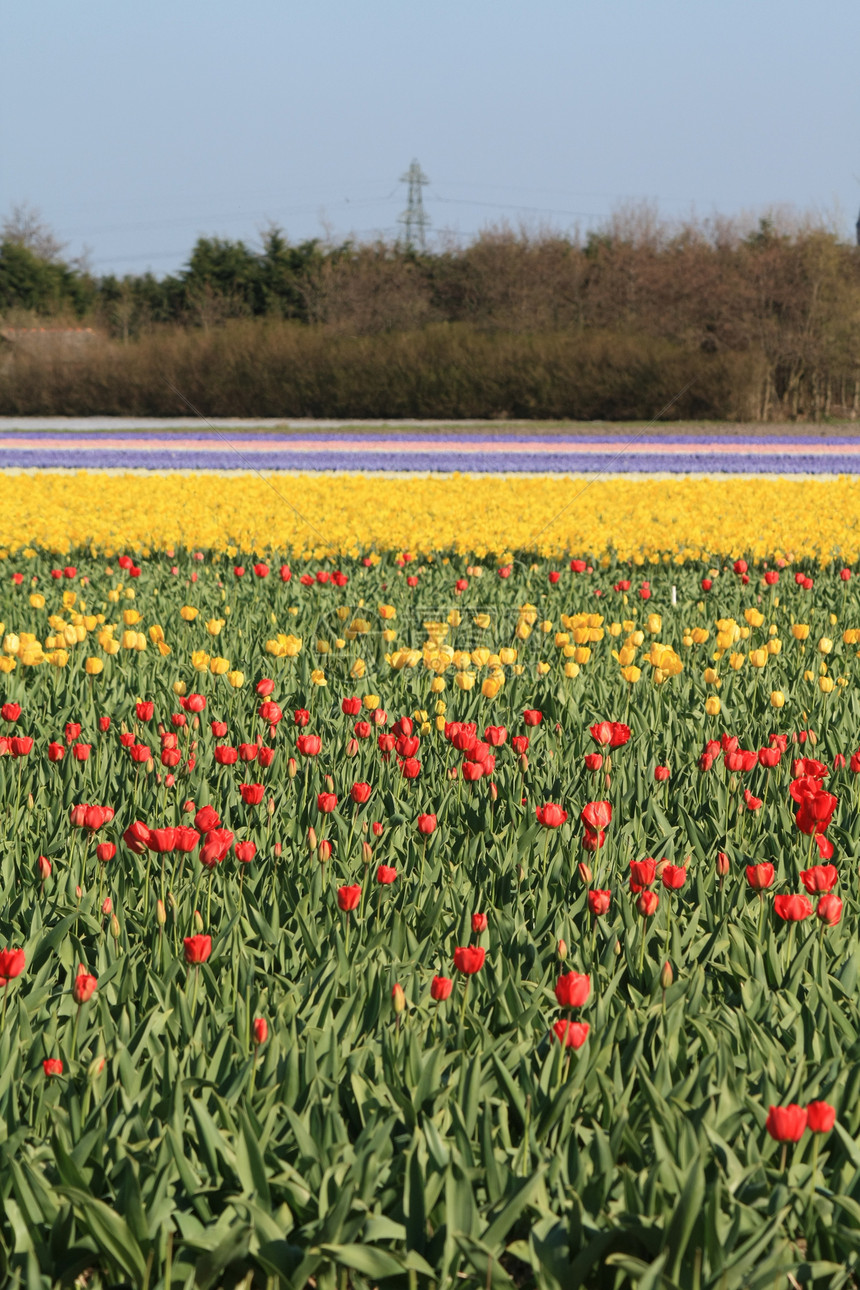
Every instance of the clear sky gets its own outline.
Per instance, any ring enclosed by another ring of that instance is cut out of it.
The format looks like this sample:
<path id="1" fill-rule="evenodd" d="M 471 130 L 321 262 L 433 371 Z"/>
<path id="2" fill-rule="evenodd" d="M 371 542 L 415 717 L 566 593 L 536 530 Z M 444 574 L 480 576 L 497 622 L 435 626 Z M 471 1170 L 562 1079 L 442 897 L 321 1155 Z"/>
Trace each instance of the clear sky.
<path id="1" fill-rule="evenodd" d="M 853 0 L 504 0 L 214 0 L 8 0 L 0 34 L 0 216 L 18 201 L 35 205 L 74 255 L 87 246 L 96 271 L 167 273 L 181 266 L 200 233 L 257 242 L 261 227 L 276 221 L 294 241 L 315 236 L 394 236 L 407 193 L 398 180 L 415 156 L 432 182 L 423 191 L 433 231 L 467 237 L 491 222 L 593 228 L 622 202 L 650 200 L 667 216 L 733 214 L 784 205 L 836 217 L 848 237 L 860 206 L 860 4 Z"/>

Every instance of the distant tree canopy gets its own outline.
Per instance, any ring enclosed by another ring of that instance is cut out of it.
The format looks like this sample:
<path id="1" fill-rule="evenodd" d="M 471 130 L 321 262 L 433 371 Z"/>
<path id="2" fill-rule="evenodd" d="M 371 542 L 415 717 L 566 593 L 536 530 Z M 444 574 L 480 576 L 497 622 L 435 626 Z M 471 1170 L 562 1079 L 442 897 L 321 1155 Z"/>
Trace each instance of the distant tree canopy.
<path id="1" fill-rule="evenodd" d="M 471 240 L 419 253 L 394 242 L 291 242 L 277 226 L 265 230 L 258 247 L 219 237 L 199 237 L 182 271 L 159 278 L 151 274 L 93 276 L 84 265 L 64 262 L 60 245 L 34 211 L 19 207 L 0 228 L 0 314 L 7 320 L 82 319 L 107 336 L 129 344 L 164 329 L 205 333 L 242 319 L 320 328 L 337 337 L 397 336 L 453 325 L 484 335 L 537 336 L 555 334 L 615 337 L 619 355 L 627 343 L 674 346 L 682 353 L 749 358 L 745 371 L 762 371 L 758 413 L 766 418 L 775 406 L 796 414 L 805 407 L 826 415 L 834 403 L 860 413 L 860 249 L 819 223 L 769 215 L 752 227 L 721 219 L 670 225 L 646 207 L 618 213 L 602 227 L 582 235 L 491 227 Z"/>

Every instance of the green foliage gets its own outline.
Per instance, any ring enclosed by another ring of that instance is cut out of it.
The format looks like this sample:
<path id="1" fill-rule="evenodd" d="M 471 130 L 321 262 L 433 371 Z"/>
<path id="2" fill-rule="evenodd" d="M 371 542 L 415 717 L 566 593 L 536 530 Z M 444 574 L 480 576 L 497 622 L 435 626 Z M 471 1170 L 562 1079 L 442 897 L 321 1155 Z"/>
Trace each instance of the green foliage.
<path id="1" fill-rule="evenodd" d="M 234 576 L 224 560 L 140 558 L 133 607 L 162 626 L 174 653 L 122 651 L 87 678 L 77 646 L 67 668 L 21 666 L 3 676 L 4 698 L 23 707 L 13 731 L 36 736 L 29 757 L 0 756 L 0 944 L 25 948 L 26 971 L 5 988 L 0 1046 L 0 1281 L 14 1287 L 86 1282 L 106 1286 L 419 1286 L 735 1288 L 855 1284 L 860 1213 L 860 1058 L 854 776 L 834 768 L 828 783 L 841 802 L 831 829 L 845 910 L 838 926 L 781 924 L 745 885 L 744 864 L 771 860 L 779 891 L 795 891 L 810 848 L 792 821 L 790 752 L 772 772 L 758 765 L 743 782 L 767 801 L 758 813 L 739 810 L 740 787 L 719 762 L 705 775 L 696 766 L 703 741 L 722 727 L 701 717 L 713 644 L 682 646 L 683 628 L 713 623 L 698 605 L 700 569 L 653 569 L 651 600 L 638 612 L 609 587 L 629 570 L 614 567 L 549 588 L 546 564 L 520 560 L 506 582 L 489 569 L 454 598 L 459 560 L 420 567 L 420 603 L 390 555 L 374 567 L 348 562 L 346 587 Z M 428 605 L 450 616 L 455 648 L 509 645 L 518 607 L 530 601 L 539 618 L 595 609 L 594 583 L 607 591 L 607 622 L 663 613 L 661 639 L 683 653 L 684 671 L 660 685 L 622 681 L 608 633 L 576 678 L 561 674 L 552 630 L 517 641 L 521 662 L 495 698 L 454 687 L 432 694 L 428 670 L 390 670 L 378 634 L 337 643 L 352 618 L 383 600 L 395 606 L 401 642 L 421 632 Z M 791 583 L 766 608 L 787 639 L 766 674 L 790 696 L 779 729 L 815 731 L 815 754 L 829 761 L 857 745 L 856 657 L 838 640 L 829 662 L 852 683 L 827 695 L 801 678 L 807 659 L 787 627 L 802 616 L 814 639 L 833 630 L 829 610 L 841 597 L 845 624 L 860 618 L 858 593 L 821 569 L 814 599 Z M 136 818 L 156 827 L 191 820 L 184 801 L 214 804 L 227 827 L 259 848 L 249 866 L 229 857 L 209 871 L 192 855 L 134 854 L 119 838 Z M 377 692 L 391 720 L 410 713 L 420 734 L 421 776 L 408 781 L 369 737 L 348 752 L 355 719 L 341 712 L 341 697 Z M 445 701 L 443 717 L 509 727 L 489 783 L 448 778 L 462 760 L 439 729 L 433 704 Z M 779 718 L 751 669 L 728 671 L 721 691 L 725 724 L 749 748 L 764 743 Z M 764 1131 L 768 1105 L 816 1099 L 837 1106 L 835 1131 L 782 1150 Z M 688 864 L 688 881 L 644 921 L 625 887 L 629 861 L 649 854 Z M 588 1041 L 575 1053 L 551 1039 L 560 970 L 589 973 Z M 243 660 L 246 689 L 189 666 L 190 651 L 213 644 L 203 624 L 230 605 L 218 646 Z M 444 1004 L 430 997 L 433 974 L 452 975 L 452 949 L 473 939 L 487 948 L 486 966 Z M 633 735 L 597 776 L 582 763 L 595 719 L 627 720 Z M 78 591 L 92 614 L 118 615 L 104 564 L 78 552 Z M 230 743 L 272 743 L 274 764 L 217 765 L 211 718 L 228 722 Z M 614 803 L 605 848 L 585 854 L 578 812 L 593 797 Z M 38 626 L 27 593 L 4 578 L 0 606 L 6 630 Z M 82 800 L 114 806 L 117 816 L 93 837 L 69 824 L 69 807 Z M 307 709 L 323 749 L 287 773 L 296 746 L 292 710 Z M 46 746 L 76 720 L 92 754 L 49 763 Z M 270 674 L 285 717 L 271 736 L 250 683 Z M 170 787 L 158 762 L 157 722 L 176 732 L 183 760 Z M 753 593 L 725 577 L 711 612 L 739 619 Z M 199 721 L 173 726 L 178 679 L 208 700 Z M 273 620 L 305 641 L 298 657 L 275 659 L 264 650 Z M 613 890 L 609 914 L 592 920 L 578 861 L 594 866 L 593 885 Z M 182 945 L 202 921 L 214 949 L 200 968 L 185 966 Z M 99 978 L 94 997 L 78 1009 L 70 989 L 80 963 Z M 558 831 L 538 828 L 535 805 L 563 801 L 569 818 Z M 123 729 L 154 748 L 154 766 L 133 763 L 118 739 Z M 44 558 L 21 563 L 62 613 Z M 356 881 L 364 893 L 354 915 L 339 911 L 336 888 Z M 272 806 L 245 807 L 238 785 L 259 779 Z M 331 816 L 316 809 L 328 775 L 340 802 Z M 334 848 L 326 864 L 308 844 L 309 825 Z M 532 739 L 524 766 L 509 741 L 524 730 Z M 414 822 L 427 809 L 439 818 L 427 842 Z M 354 781 L 373 785 L 366 807 L 349 800 Z M 100 864 L 94 846 L 117 840 L 117 857 Z M 378 863 L 397 867 L 391 887 L 374 881 Z M 253 1018 L 266 1017 L 270 1035 L 255 1049 Z M 349 677 L 359 652 L 370 664 L 362 682 Z M 138 698 L 154 701 L 154 721 L 135 715 Z M 487 912 L 488 931 L 472 934 L 470 915 Z M 671 764 L 670 783 L 654 784 L 653 766 Z M 542 710 L 541 726 L 524 728 L 523 710 Z M 61 1077 L 42 1074 L 48 1057 L 64 1061 Z M 394 983 L 406 993 L 402 1014 L 391 1005 Z M 717 876 L 716 852 L 729 855 L 729 874 Z M 675 978 L 665 991 L 659 977 L 668 958 Z M 178 613 L 187 602 L 201 611 L 189 624 Z M 310 676 L 325 661 L 327 688 Z"/>

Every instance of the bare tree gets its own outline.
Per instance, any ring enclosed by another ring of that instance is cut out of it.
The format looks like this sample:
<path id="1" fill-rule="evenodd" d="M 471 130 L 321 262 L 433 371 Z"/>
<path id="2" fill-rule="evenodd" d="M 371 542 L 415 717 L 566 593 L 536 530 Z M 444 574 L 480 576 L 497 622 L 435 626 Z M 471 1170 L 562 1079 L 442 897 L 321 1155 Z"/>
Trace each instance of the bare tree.
<path id="1" fill-rule="evenodd" d="M 54 263 L 60 260 L 67 244 L 59 241 L 48 224 L 44 222 L 39 211 L 25 202 L 12 205 L 10 214 L 4 218 L 0 231 L 0 236 L 3 240 L 21 245 L 43 260 Z"/>

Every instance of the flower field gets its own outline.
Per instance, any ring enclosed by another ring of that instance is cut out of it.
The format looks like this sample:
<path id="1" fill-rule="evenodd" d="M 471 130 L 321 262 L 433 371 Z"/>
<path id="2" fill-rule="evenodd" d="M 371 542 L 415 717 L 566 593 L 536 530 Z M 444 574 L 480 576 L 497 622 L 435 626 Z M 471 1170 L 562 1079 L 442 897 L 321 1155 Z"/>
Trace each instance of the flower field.
<path id="1" fill-rule="evenodd" d="M 709 481 L 599 481 L 559 519 L 576 480 L 334 479 L 266 480 L 49 475 L 0 477 L 0 807 L 2 815 L 0 1283 L 11 1286 L 256 1287 L 688 1287 L 855 1286 L 860 1275 L 860 1049 L 857 804 L 860 793 L 860 606 L 855 481 L 725 480 L 717 514 Z"/>

